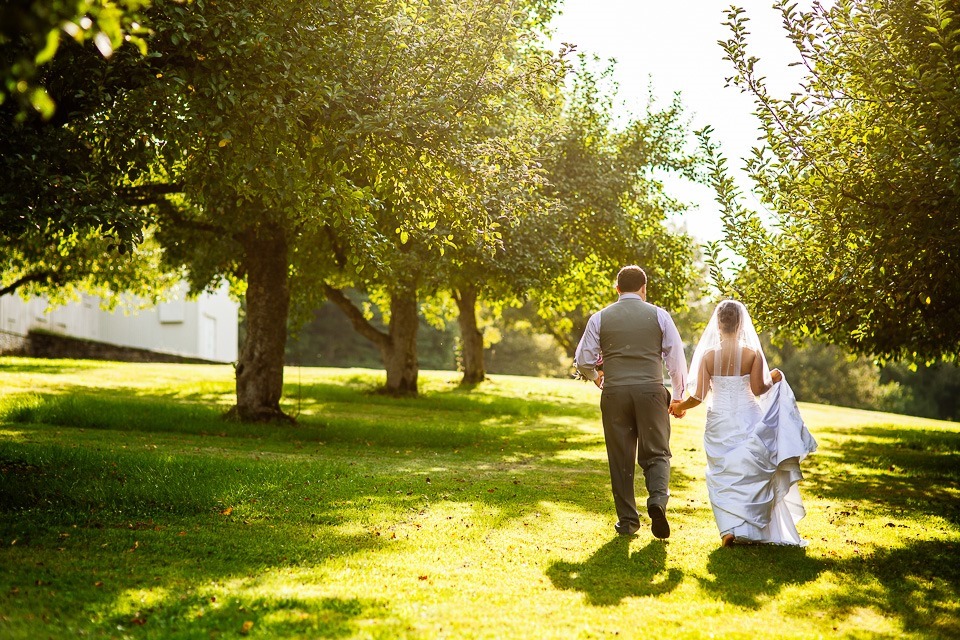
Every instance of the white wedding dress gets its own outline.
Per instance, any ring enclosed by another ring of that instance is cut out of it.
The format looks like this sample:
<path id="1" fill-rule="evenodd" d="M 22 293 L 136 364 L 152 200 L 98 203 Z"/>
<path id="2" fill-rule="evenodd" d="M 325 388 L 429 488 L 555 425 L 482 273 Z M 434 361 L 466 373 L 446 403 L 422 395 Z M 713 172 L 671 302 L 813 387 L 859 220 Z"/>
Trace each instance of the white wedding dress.
<path id="1" fill-rule="evenodd" d="M 712 400 L 707 412 L 704 441 L 707 460 L 706 481 L 711 504 L 721 536 L 731 532 L 737 541 L 806 546 L 807 542 L 800 537 L 796 525 L 805 513 L 797 485 L 802 476 L 799 464 L 807 454 L 816 450 L 817 444 L 801 420 L 794 394 L 784 378 L 759 400 L 752 392 L 749 375 L 737 376 L 713 376 L 710 380 Z"/>

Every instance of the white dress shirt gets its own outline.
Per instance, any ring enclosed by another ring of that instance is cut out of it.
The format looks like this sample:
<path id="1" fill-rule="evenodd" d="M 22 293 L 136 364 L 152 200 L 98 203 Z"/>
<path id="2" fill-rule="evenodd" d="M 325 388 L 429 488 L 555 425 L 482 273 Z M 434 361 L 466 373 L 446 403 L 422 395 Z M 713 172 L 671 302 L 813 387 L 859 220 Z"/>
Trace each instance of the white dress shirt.
<path id="1" fill-rule="evenodd" d="M 671 316 L 667 311 L 659 307 L 655 307 L 662 334 L 661 354 L 671 380 L 673 398 L 682 399 L 685 391 L 687 372 L 686 361 L 681 337 Z M 575 354 L 575 365 L 584 377 L 590 380 L 596 380 L 599 375 L 596 369 L 600 354 L 600 335 L 601 313 L 597 312 L 590 317 Z M 618 299 L 642 299 L 638 293 L 622 293 Z"/>

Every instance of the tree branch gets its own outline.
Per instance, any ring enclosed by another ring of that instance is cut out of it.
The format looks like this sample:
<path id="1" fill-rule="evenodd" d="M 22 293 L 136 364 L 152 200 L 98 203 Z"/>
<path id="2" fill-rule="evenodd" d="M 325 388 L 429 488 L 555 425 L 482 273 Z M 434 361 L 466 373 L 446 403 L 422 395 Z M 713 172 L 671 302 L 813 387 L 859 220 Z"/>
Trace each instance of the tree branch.
<path id="1" fill-rule="evenodd" d="M 47 281 L 57 275 L 55 271 L 47 270 L 26 275 L 20 278 L 9 285 L 0 288 L 0 296 L 6 295 L 14 292 L 21 287 L 31 283 L 39 283 Z"/>
<path id="2" fill-rule="evenodd" d="M 323 288 L 326 297 L 343 311 L 356 331 L 379 347 L 387 347 L 390 342 L 390 335 L 378 329 L 367 320 L 362 313 L 342 291 L 324 283 Z"/>
<path id="3" fill-rule="evenodd" d="M 156 204 L 165 198 L 163 196 L 183 192 L 183 185 L 178 183 L 157 183 L 126 187 L 121 187 L 117 189 L 117 195 L 131 205 L 137 205 Z"/>
<path id="4" fill-rule="evenodd" d="M 197 220 L 189 219 L 180 214 L 176 208 L 171 206 L 163 211 L 164 216 L 168 217 L 173 223 L 198 231 L 203 231 L 220 235 L 229 236 L 235 239 L 238 239 L 238 234 L 229 230 L 222 226 Z"/>

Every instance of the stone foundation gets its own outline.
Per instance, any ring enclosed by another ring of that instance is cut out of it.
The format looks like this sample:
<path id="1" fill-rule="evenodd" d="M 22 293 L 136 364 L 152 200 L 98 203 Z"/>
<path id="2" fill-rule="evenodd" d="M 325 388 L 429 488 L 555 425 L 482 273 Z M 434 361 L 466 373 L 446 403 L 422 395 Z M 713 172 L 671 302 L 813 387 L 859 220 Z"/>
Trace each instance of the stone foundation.
<path id="1" fill-rule="evenodd" d="M 43 331 L 32 331 L 26 337 L 0 333 L 0 354 L 55 359 L 84 359 L 129 362 L 155 362 L 205 364 L 222 364 L 201 359 L 175 355 L 75 338 Z"/>

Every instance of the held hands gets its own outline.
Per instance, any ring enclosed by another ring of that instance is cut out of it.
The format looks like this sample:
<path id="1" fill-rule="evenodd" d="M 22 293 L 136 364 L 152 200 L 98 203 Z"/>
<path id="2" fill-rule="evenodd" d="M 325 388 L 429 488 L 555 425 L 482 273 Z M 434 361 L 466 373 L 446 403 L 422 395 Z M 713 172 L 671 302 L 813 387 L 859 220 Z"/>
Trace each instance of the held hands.
<path id="1" fill-rule="evenodd" d="M 597 370 L 598 376 L 593 382 L 598 388 L 602 390 L 603 388 L 604 375 L 603 370 Z"/>
<path id="2" fill-rule="evenodd" d="M 668 413 L 672 416 L 681 419 L 685 416 L 686 410 L 679 409 L 679 405 L 682 404 L 680 400 L 674 399 L 676 400 L 672 400 L 668 409 Z"/>

